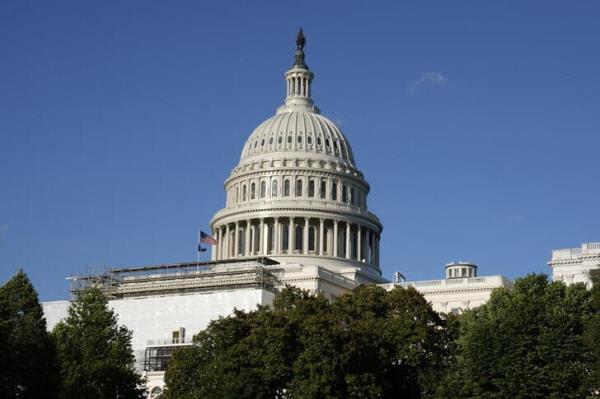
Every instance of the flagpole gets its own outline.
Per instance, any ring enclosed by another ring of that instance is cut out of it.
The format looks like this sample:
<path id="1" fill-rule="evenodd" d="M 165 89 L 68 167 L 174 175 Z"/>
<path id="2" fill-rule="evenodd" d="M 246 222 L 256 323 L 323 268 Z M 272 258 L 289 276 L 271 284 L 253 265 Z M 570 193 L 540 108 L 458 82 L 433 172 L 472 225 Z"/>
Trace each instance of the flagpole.
<path id="1" fill-rule="evenodd" d="M 200 252 L 200 230 L 198 230 L 198 241 L 196 249 L 197 249 L 197 272 L 199 268 Z"/>

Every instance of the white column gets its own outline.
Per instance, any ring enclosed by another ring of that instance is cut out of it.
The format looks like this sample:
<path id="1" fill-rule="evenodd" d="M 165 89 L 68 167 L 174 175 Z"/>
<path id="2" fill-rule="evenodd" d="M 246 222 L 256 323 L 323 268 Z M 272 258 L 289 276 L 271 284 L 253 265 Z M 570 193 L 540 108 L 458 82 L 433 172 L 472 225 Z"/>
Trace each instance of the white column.
<path id="1" fill-rule="evenodd" d="M 333 244 L 333 256 L 336 257 L 338 256 L 338 222 L 337 220 L 333 220 L 334 225 Z"/>
<path id="2" fill-rule="evenodd" d="M 260 218 L 259 233 L 257 234 L 259 246 L 258 253 L 263 255 L 264 251 L 264 218 Z"/>
<path id="3" fill-rule="evenodd" d="M 321 217 L 319 220 L 319 241 L 318 254 L 319 256 L 323 256 L 324 233 L 324 221 Z"/>
<path id="4" fill-rule="evenodd" d="M 265 242 L 263 253 L 264 255 L 268 255 L 269 248 L 270 242 L 269 237 L 269 233 L 273 234 L 273 228 L 267 221 L 265 224 L 264 240 L 264 244 Z"/>
<path id="5" fill-rule="evenodd" d="M 294 218 L 290 217 L 289 233 L 288 238 L 288 254 L 292 254 L 295 249 L 295 233 Z"/>
<path id="6" fill-rule="evenodd" d="M 229 251 L 230 247 L 230 236 L 229 231 L 230 233 L 229 223 L 227 223 L 226 226 L 225 237 L 225 244 L 224 259 L 229 259 L 230 255 Z"/>
<path id="7" fill-rule="evenodd" d="M 303 252 L 304 254 L 308 254 L 309 250 L 308 245 L 309 247 L 308 239 L 309 241 L 309 218 L 304 217 L 306 218 L 305 219 L 303 234 Z"/>
<path id="8" fill-rule="evenodd" d="M 211 261 L 215 261 L 217 256 L 217 252 L 216 254 L 217 249 L 217 245 L 211 245 Z M 216 231 L 212 230 L 212 237 L 215 237 L 215 232 Z"/>
<path id="9" fill-rule="evenodd" d="M 236 258 L 239 256 L 239 222 L 237 222 L 235 223 L 234 246 L 234 250 L 233 257 Z"/>
<path id="10" fill-rule="evenodd" d="M 250 256 L 250 220 L 247 220 L 246 222 L 245 237 L 245 243 L 244 248 L 245 252 L 245 256 Z"/>
<path id="11" fill-rule="evenodd" d="M 368 227 L 366 230 L 365 243 L 366 241 L 365 254 L 365 261 L 367 264 L 371 264 L 372 253 L 371 248 L 371 243 L 370 230 Z"/>
<path id="12" fill-rule="evenodd" d="M 362 230 L 361 225 L 357 225 L 357 259 L 360 263 L 362 260 Z"/>
<path id="13" fill-rule="evenodd" d="M 274 220 L 273 231 L 273 241 L 272 239 L 273 245 L 272 254 L 278 254 L 279 252 L 279 218 L 275 216 Z"/>
<path id="14" fill-rule="evenodd" d="M 346 246 L 345 250 L 346 254 L 346 259 L 350 259 L 351 257 L 351 226 L 349 222 L 346 222 Z"/>
<path id="15" fill-rule="evenodd" d="M 217 232 L 216 239 L 217 237 L 216 253 L 217 251 L 216 259 L 219 260 L 221 259 L 221 247 L 222 243 L 221 234 L 221 226 L 217 227 Z"/>

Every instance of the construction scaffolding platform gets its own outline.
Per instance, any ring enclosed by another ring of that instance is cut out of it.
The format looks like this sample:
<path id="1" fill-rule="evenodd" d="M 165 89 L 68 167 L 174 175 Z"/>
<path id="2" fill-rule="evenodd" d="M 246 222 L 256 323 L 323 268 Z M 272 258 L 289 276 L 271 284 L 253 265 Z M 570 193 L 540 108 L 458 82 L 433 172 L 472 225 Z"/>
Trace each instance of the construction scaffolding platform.
<path id="1" fill-rule="evenodd" d="M 258 287 L 272 290 L 277 283 L 272 271 L 278 269 L 278 261 L 265 257 L 203 262 L 190 262 L 121 268 L 113 268 L 107 267 L 101 272 L 69 276 L 70 292 L 73 297 L 79 292 L 91 287 L 98 287 L 111 299 L 142 295 L 161 294 L 169 292 L 181 292 L 250 287 Z"/>

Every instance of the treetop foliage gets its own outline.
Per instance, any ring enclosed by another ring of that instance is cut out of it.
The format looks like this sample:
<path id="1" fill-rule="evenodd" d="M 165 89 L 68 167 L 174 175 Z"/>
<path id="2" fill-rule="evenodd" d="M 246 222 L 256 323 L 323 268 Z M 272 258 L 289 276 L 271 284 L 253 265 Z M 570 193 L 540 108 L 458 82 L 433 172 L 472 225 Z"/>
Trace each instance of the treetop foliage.
<path id="1" fill-rule="evenodd" d="M 287 288 L 277 295 L 271 307 L 262 307 L 252 312 L 236 311 L 234 315 L 212 322 L 207 329 L 194 337 L 195 346 L 174 353 L 165 377 L 168 398 L 366 398 L 395 397 L 418 398 L 433 397 L 435 386 L 450 364 L 455 330 L 453 324 L 432 310 L 422 296 L 413 289 L 397 288 L 389 292 L 379 287 L 366 285 L 358 288 L 351 294 L 341 296 L 330 301 L 319 295 L 313 295 L 296 288 Z"/>

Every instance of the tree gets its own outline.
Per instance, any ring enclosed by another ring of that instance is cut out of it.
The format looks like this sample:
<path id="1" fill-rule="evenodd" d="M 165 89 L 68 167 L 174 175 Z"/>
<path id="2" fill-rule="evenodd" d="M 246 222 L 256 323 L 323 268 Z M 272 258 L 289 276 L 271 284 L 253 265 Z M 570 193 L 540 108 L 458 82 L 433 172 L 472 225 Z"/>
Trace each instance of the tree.
<path id="1" fill-rule="evenodd" d="M 134 370 L 134 358 L 131 345 L 131 332 L 122 326 L 118 326 L 115 315 L 108 307 L 108 301 L 99 288 L 90 288 L 78 293 L 75 301 L 70 305 L 68 317 L 56 326 L 53 332 L 56 341 L 62 384 L 61 397 L 65 399 L 108 399 L 121 398 L 126 399 L 143 398 L 145 391 L 142 378 Z"/>
<path id="2" fill-rule="evenodd" d="M 53 343 L 46 329 L 46 322 L 35 290 L 26 274 L 21 270 L 0 289 L 0 386 L 4 395 L 13 398 L 56 398 L 58 387 L 58 375 L 56 371 L 56 356 Z"/>
<path id="3" fill-rule="evenodd" d="M 421 398 L 432 397 L 439 382 L 452 361 L 453 327 L 433 310 L 420 294 L 413 289 L 396 288 L 389 292 L 374 286 L 361 286 L 353 292 L 330 301 L 319 295 L 314 295 L 296 288 L 287 288 L 277 295 L 271 307 L 262 307 L 252 312 L 235 311 L 235 315 L 212 322 L 207 329 L 194 337 L 194 346 L 174 353 L 165 376 L 167 398 L 340 398 L 375 398 L 388 397 Z"/>
<path id="4" fill-rule="evenodd" d="M 590 295 L 583 285 L 566 286 L 561 282 L 549 283 L 545 275 L 530 275 L 516 281 L 513 290 L 502 289 L 495 291 L 487 304 L 465 313 L 461 318 L 461 332 L 458 340 L 457 371 L 448 378 L 443 398 L 559 398 L 564 399 L 585 397 L 590 393 L 586 383 L 593 358 L 583 343 L 584 328 L 590 315 Z"/>
<path id="5" fill-rule="evenodd" d="M 596 269 L 591 272 L 591 276 L 593 285 L 591 291 L 591 303 L 593 314 L 588 323 L 585 333 L 585 340 L 588 346 L 595 356 L 595 362 L 590 380 L 590 389 L 596 392 L 600 392 L 600 269 Z"/>

